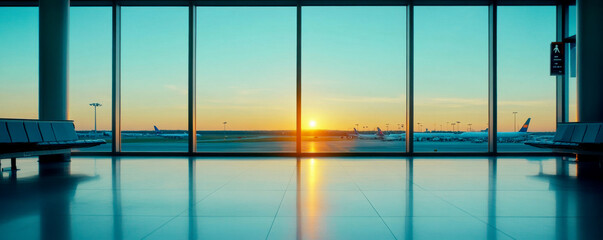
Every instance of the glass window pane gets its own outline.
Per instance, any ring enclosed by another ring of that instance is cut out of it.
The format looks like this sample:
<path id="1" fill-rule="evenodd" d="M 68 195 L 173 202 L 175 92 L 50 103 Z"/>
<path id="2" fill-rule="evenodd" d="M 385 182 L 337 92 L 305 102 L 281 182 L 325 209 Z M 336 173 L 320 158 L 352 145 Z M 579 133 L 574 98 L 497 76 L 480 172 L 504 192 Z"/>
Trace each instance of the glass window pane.
<path id="1" fill-rule="evenodd" d="M 556 77 L 550 75 L 550 44 L 556 40 L 556 10 L 554 6 L 506 6 L 499 7 L 498 16 L 498 125 L 498 151 L 551 151 L 546 149 L 531 147 L 524 144 L 524 140 L 552 139 L 556 126 Z M 524 124 L 529 120 L 529 124 Z"/>
<path id="2" fill-rule="evenodd" d="M 0 85 L 2 89 L 0 96 L 0 118 L 17 118 L 38 119 L 38 56 L 39 54 L 38 33 L 39 24 L 37 7 L 0 7 Z"/>
<path id="3" fill-rule="evenodd" d="M 104 139 L 109 143 L 91 148 L 72 149 L 76 151 L 111 151 L 111 142 L 112 74 L 112 11 L 110 7 L 71 7 L 70 12 L 69 67 L 69 113 L 70 119 L 74 120 L 79 139 Z"/>
<path id="4" fill-rule="evenodd" d="M 187 151 L 187 135 L 188 53 L 188 9 L 184 7 L 122 7 L 122 14 L 122 151 Z"/>
<path id="5" fill-rule="evenodd" d="M 577 122 L 577 91 L 576 68 L 576 43 L 572 43 L 565 46 L 569 46 L 570 56 L 569 62 L 567 61 L 568 65 L 567 69 L 570 71 L 569 88 L 569 95 L 568 97 L 569 101 L 568 106 L 569 116 L 568 121 L 573 122 Z M 569 36 L 576 36 L 576 5 L 569 5 L 569 15 L 568 19 L 569 23 Z"/>
<path id="6" fill-rule="evenodd" d="M 229 7 L 199 7 L 198 11 L 197 80 L 197 110 L 198 152 L 295 152 L 296 103 L 296 9 L 289 7 L 257 7 L 251 8 Z"/>
<path id="7" fill-rule="evenodd" d="M 415 127 L 415 135 L 415 152 L 487 152 L 488 101 L 488 7 L 429 7 L 415 7 Z"/>
<path id="8" fill-rule="evenodd" d="M 405 152 L 404 135 L 405 112 L 406 52 L 405 7 L 304 7 L 302 13 L 302 85 L 302 152 Z"/>
<path id="9" fill-rule="evenodd" d="M 576 26 L 577 21 L 576 16 L 576 5 L 569 5 L 568 12 L 568 21 L 569 26 L 568 31 L 568 35 L 571 36 L 576 35 L 576 30 L 577 24 Z"/>

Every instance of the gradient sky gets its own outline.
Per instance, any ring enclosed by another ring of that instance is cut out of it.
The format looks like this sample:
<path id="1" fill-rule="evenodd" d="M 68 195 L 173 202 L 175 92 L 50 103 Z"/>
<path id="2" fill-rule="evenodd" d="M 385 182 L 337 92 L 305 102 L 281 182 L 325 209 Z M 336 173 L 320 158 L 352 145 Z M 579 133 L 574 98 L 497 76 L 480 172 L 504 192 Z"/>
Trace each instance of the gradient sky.
<path id="1" fill-rule="evenodd" d="M 317 128 L 348 130 L 356 125 L 396 129 L 405 119 L 405 7 L 304 7 L 302 15 L 303 128 L 311 120 L 316 120 Z M 230 130 L 270 130 L 295 129 L 295 8 L 285 7 L 224 8 L 206 7 L 198 9 L 197 108 L 199 130 L 221 130 L 226 120 Z M 446 122 L 461 121 L 461 130 L 466 130 L 468 122 L 475 131 L 487 128 L 487 7 L 417 7 L 415 11 L 415 119 L 428 129 L 445 129 Z M 155 124 L 161 129 L 186 129 L 187 104 L 187 9 L 182 7 L 123 7 L 122 12 L 122 103 L 123 130 L 151 130 Z M 555 78 L 549 76 L 549 43 L 555 40 L 555 7 L 499 7 L 499 131 L 513 131 L 513 111 L 517 111 L 518 125 L 532 116 L 531 131 L 553 131 L 555 126 Z M 70 117 L 79 129 L 93 129 L 93 112 L 88 103 L 99 102 L 103 104 L 98 113 L 99 129 L 110 129 L 111 85 L 111 8 L 92 8 L 72 7 L 70 37 Z M 0 82 L 3 92 L 0 96 L 0 117 L 21 118 L 37 118 L 38 29 L 37 7 L 2 7 L 0 11 Z"/>

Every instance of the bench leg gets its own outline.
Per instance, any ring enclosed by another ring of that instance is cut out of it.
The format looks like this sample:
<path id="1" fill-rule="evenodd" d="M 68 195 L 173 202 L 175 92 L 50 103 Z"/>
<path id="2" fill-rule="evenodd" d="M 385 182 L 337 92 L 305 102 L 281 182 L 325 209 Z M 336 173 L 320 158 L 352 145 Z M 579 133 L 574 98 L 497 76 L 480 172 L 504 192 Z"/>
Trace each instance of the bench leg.
<path id="1" fill-rule="evenodd" d="M 16 158 L 11 158 L 11 171 L 16 171 L 18 170 L 16 164 Z"/>

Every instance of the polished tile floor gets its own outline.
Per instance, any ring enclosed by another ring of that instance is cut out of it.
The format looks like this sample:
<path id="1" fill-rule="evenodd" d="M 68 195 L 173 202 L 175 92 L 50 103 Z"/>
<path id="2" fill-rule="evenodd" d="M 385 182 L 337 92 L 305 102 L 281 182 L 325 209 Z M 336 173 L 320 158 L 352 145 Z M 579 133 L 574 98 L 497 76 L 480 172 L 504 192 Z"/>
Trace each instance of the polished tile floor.
<path id="1" fill-rule="evenodd" d="M 552 157 L 500 158 L 314 158 L 252 158 L 74 157 L 70 164 L 47 164 L 39 166 L 34 158 L 18 160 L 20 170 L 15 175 L 5 171 L 0 178 L 0 239 L 602 239 L 603 185 L 599 163 L 577 163 Z M 10 163 L 2 160 L 4 168 Z"/>

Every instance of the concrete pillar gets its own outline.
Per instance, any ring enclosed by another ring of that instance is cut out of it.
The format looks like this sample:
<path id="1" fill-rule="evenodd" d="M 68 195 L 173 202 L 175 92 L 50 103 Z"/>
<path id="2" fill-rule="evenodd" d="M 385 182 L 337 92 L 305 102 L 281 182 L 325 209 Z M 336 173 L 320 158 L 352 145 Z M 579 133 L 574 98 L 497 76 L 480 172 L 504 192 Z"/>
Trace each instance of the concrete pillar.
<path id="1" fill-rule="evenodd" d="M 603 1 L 599 0 L 577 0 L 577 87 L 577 100 L 578 122 L 603 122 L 603 23 Z"/>
<path id="2" fill-rule="evenodd" d="M 39 2 L 39 120 L 68 120 L 68 37 L 70 0 L 43 0 Z M 64 161 L 69 159 L 69 155 L 59 155 L 57 156 L 46 156 L 40 157 L 40 161 Z"/>

